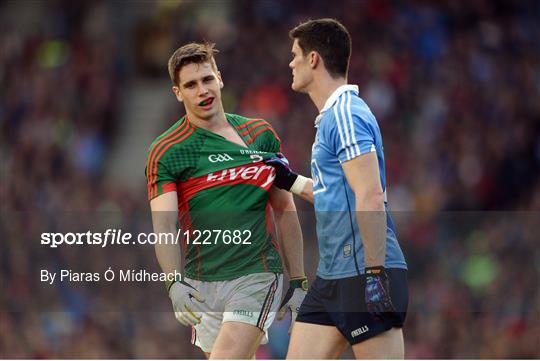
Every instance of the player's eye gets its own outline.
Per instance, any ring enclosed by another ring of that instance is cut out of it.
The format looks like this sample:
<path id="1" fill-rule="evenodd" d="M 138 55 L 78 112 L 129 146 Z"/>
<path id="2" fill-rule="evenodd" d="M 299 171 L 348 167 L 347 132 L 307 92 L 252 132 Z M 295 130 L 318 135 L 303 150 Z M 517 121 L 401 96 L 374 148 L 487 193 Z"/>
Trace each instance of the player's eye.
<path id="1" fill-rule="evenodd" d="M 209 77 L 206 77 L 202 80 L 207 83 L 213 81 L 215 78 L 212 76 L 207 76 Z"/>
<path id="2" fill-rule="evenodd" d="M 195 87 L 195 83 L 194 82 L 190 82 L 184 85 L 184 87 L 188 89 L 193 89 Z"/>

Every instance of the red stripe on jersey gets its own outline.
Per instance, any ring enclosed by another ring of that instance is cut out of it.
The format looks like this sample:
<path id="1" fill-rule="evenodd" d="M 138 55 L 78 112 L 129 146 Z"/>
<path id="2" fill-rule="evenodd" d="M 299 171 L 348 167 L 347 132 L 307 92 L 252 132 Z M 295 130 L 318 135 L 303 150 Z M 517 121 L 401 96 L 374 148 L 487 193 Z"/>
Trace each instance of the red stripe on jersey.
<path id="1" fill-rule="evenodd" d="M 280 152 L 282 151 L 281 140 L 280 138 L 273 128 L 273 127 L 269 126 L 271 127 L 269 128 L 272 133 L 279 143 L 280 147 Z"/>
<path id="2" fill-rule="evenodd" d="M 183 141 L 188 138 L 194 132 L 194 128 L 190 124 L 187 128 L 174 139 L 167 143 L 161 151 L 156 156 L 154 165 L 155 169 L 154 178 L 154 186 L 153 190 L 155 195 L 157 195 L 157 171 L 158 163 L 161 157 L 173 146 Z"/>
<path id="3" fill-rule="evenodd" d="M 275 178 L 275 171 L 273 167 L 267 165 L 262 162 L 226 169 L 195 178 L 189 180 L 178 184 L 178 190 L 186 201 L 188 201 L 201 191 L 215 187 L 224 186 L 229 186 L 239 184 L 250 184 L 268 191 L 272 185 Z"/>
<path id="4" fill-rule="evenodd" d="M 163 193 L 171 192 L 173 191 L 177 191 L 177 187 L 175 183 L 169 183 L 162 186 Z"/>
<path id="5" fill-rule="evenodd" d="M 252 144 L 258 136 L 262 133 L 266 131 L 271 131 L 275 136 L 276 134 L 270 126 L 268 126 L 264 128 L 257 131 L 246 143 L 246 145 Z"/>
<path id="6" fill-rule="evenodd" d="M 245 123 L 239 126 L 237 126 L 235 127 L 239 130 L 244 128 L 255 122 L 259 121 L 263 121 L 263 119 L 258 119 L 258 118 L 256 119 L 252 119 Z"/>
<path id="7" fill-rule="evenodd" d="M 257 123 L 240 134 L 242 137 L 246 136 L 250 133 L 255 129 L 265 125 L 267 126 L 269 125 L 265 122 L 260 122 L 262 123 Z"/>
<path id="8" fill-rule="evenodd" d="M 153 187 L 152 198 L 156 195 L 157 189 L 157 181 L 156 183 L 157 175 L 157 171 L 158 163 L 161 157 L 173 146 L 181 142 L 190 137 L 193 133 L 195 129 L 188 120 L 189 125 L 173 139 L 163 144 L 163 146 L 155 156 L 155 159 L 152 165 L 153 166 L 153 170 L 152 174 L 153 178 L 151 183 Z"/>
<path id="9" fill-rule="evenodd" d="M 152 148 L 149 155 L 146 168 L 148 173 L 147 175 L 148 181 L 148 187 L 149 199 L 153 198 L 153 192 L 152 192 L 154 185 L 153 181 L 154 177 L 153 171 L 154 167 L 153 167 L 156 154 L 160 152 L 159 151 L 166 143 L 184 130 L 187 126 L 187 122 L 183 122 L 179 127 L 163 138 L 156 143 Z"/>
<path id="10" fill-rule="evenodd" d="M 167 143 L 183 132 L 187 129 L 187 123 L 183 122 L 177 129 L 173 131 L 168 135 L 157 142 L 152 148 L 149 155 L 148 160 L 147 166 L 148 176 L 147 174 L 148 182 L 148 187 L 149 199 L 152 199 L 154 196 L 154 187 L 156 186 L 155 181 L 155 176 L 157 176 L 157 171 L 155 175 L 153 171 L 157 170 L 157 163 L 155 159 L 156 156 Z"/>

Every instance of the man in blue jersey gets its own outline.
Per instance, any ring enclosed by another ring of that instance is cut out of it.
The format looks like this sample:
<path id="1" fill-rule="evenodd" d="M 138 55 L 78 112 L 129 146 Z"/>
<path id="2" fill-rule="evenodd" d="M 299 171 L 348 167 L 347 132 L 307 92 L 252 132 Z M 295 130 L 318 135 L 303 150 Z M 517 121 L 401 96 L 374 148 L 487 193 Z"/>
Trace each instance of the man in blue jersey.
<path id="1" fill-rule="evenodd" d="M 268 162 L 278 170 L 274 185 L 292 192 L 313 203 L 316 211 L 318 240 L 320 256 L 316 279 L 303 302 L 291 335 L 288 358 L 308 358 L 312 359 L 337 358 L 350 343 L 356 358 L 404 358 L 404 346 L 402 330 L 408 304 L 407 269 L 404 257 L 396 238 L 393 222 L 387 211 L 385 171 L 382 138 L 376 119 L 364 101 L 358 97 L 358 86 L 346 84 L 351 48 L 350 35 L 343 25 L 331 18 L 307 21 L 290 31 L 290 36 L 293 41 L 291 67 L 293 75 L 292 90 L 307 93 L 320 112 L 315 121 L 317 131 L 312 150 L 311 168 L 312 178 L 308 179 L 291 171 L 285 159 L 274 159 Z M 305 340 L 318 340 L 314 344 Z"/>

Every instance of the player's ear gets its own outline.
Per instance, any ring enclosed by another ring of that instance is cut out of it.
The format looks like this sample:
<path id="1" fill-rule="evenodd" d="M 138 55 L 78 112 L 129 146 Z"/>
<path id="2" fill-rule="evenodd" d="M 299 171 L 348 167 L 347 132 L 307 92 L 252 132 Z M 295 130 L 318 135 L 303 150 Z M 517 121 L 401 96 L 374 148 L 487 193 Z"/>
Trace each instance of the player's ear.
<path id="1" fill-rule="evenodd" d="M 173 85 L 172 90 L 176 97 L 179 102 L 183 102 L 183 98 L 179 88 L 180 87 L 174 86 Z"/>
<path id="2" fill-rule="evenodd" d="M 319 63 L 321 59 L 319 54 L 317 52 L 313 51 L 311 51 L 309 55 L 309 59 L 310 65 L 312 69 L 316 68 Z"/>
<path id="3" fill-rule="evenodd" d="M 224 86 L 224 85 L 221 75 L 220 71 L 217 71 L 217 75 L 220 87 L 221 90 Z"/>

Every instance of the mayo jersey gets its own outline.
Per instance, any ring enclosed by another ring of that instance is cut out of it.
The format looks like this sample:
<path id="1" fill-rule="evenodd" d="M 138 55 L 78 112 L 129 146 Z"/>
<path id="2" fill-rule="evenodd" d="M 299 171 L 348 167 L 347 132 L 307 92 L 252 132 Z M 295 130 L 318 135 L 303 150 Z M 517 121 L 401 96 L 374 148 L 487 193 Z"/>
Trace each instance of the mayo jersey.
<path id="1" fill-rule="evenodd" d="M 358 95 L 358 86 L 346 85 L 337 89 L 328 100 L 316 121 L 317 133 L 312 149 L 311 167 L 313 183 L 314 202 L 317 224 L 317 233 L 320 257 L 317 273 L 322 279 L 338 279 L 357 275 L 364 272 L 364 253 L 360 231 L 355 212 L 356 204 L 354 194 L 348 183 L 341 164 L 369 152 L 376 152 L 378 160 L 380 179 L 383 191 L 386 195 L 386 186 L 383 147 L 381 133 L 375 118 L 366 104 Z M 405 260 L 397 240 L 394 226 L 385 202 L 387 221 L 386 258 L 384 267 L 406 268 Z"/>
<path id="2" fill-rule="evenodd" d="M 280 140 L 270 125 L 262 119 L 250 119 L 226 113 L 226 119 L 236 130 L 248 148 L 235 144 L 212 132 L 195 126 L 185 116 L 152 143 L 149 153 L 146 171 L 149 200 L 167 192 L 176 191 L 178 196 L 179 224 L 185 261 L 184 274 L 189 278 L 206 281 L 230 280 L 248 274 L 262 272 L 283 272 L 277 245 L 272 236 L 272 224 L 270 216 L 269 191 L 275 177 L 275 170 L 263 162 L 280 152 Z"/>

